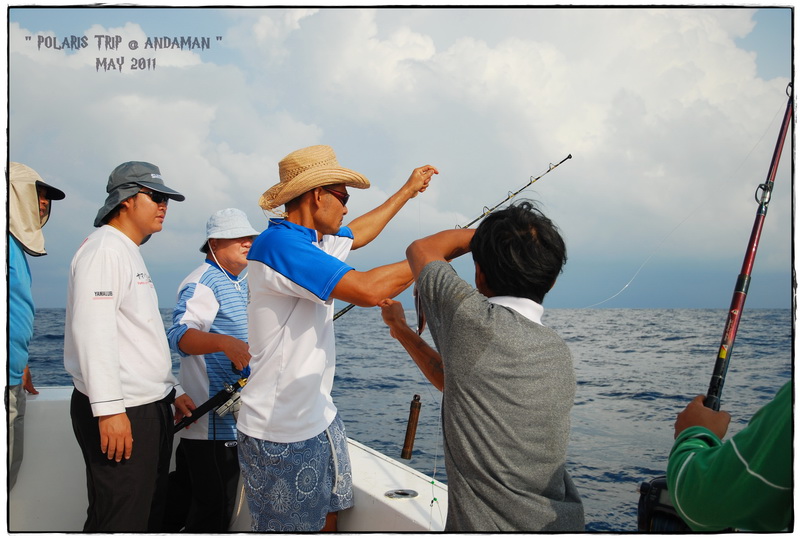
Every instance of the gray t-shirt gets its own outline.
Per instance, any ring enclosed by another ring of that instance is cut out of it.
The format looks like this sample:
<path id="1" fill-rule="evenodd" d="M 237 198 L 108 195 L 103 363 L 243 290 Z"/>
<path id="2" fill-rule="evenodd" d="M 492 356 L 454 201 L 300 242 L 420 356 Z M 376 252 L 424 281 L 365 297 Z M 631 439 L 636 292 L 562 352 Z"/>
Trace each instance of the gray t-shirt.
<path id="1" fill-rule="evenodd" d="M 584 531 L 583 503 L 565 467 L 570 427 L 570 414 L 576 386 L 572 357 L 564 341 L 552 330 L 536 323 L 507 307 L 494 304 L 458 276 L 448 263 L 432 262 L 420 272 L 417 284 L 433 339 L 443 359 L 445 378 L 442 410 L 449 497 L 446 531 Z"/>

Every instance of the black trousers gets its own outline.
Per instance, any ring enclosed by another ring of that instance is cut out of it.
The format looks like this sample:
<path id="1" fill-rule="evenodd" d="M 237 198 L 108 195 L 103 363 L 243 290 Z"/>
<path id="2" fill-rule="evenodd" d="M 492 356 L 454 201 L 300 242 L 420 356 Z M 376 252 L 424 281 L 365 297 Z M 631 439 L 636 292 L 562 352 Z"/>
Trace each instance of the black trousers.
<path id="1" fill-rule="evenodd" d="M 161 532 L 163 525 L 173 438 L 173 415 L 171 405 L 175 393 L 160 401 L 140 406 L 127 408 L 126 413 L 131 424 L 134 443 L 131 458 L 120 462 L 108 459 L 106 454 L 101 452 L 98 419 L 93 417 L 88 397 L 74 389 L 71 401 L 71 414 L 73 429 L 85 461 L 89 504 L 83 532 Z"/>
<path id="2" fill-rule="evenodd" d="M 238 453 L 235 441 L 181 439 L 176 452 L 176 471 L 172 474 L 168 507 L 168 531 L 182 531 L 194 533 L 223 533 L 228 531 L 238 492 L 239 475 Z M 183 508 L 185 521 L 179 523 L 175 521 L 181 516 L 180 500 L 189 500 L 188 507 Z"/>

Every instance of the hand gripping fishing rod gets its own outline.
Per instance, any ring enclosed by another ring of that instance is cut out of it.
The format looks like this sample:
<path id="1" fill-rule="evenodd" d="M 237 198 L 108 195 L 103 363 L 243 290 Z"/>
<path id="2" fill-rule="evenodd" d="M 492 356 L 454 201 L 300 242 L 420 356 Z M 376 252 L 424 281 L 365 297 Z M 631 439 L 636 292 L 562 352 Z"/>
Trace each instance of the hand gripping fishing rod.
<path id="1" fill-rule="evenodd" d="M 759 205 L 741 271 L 737 280 L 722 339 L 704 405 L 716 411 L 720 409 L 720 398 L 732 352 L 735 339 L 750 283 L 751 275 L 764 221 L 766 216 L 777 170 L 785 140 L 791 124 L 793 108 L 792 83 L 787 88 L 788 99 L 783 121 L 765 183 L 759 185 L 755 196 Z"/>
<path id="2" fill-rule="evenodd" d="M 206 401 L 193 411 L 191 416 L 184 416 L 174 427 L 174 434 L 176 434 L 199 419 L 213 409 L 219 408 L 218 413 L 221 416 L 226 415 L 239 399 L 238 390 L 244 387 L 247 382 L 247 377 L 242 377 L 233 384 L 225 383 L 223 389 Z"/>
<path id="3" fill-rule="evenodd" d="M 524 190 L 544 176 L 556 168 L 567 160 L 572 158 L 571 153 L 569 155 L 556 164 L 550 164 L 548 170 L 538 176 L 530 179 L 530 181 L 516 191 L 508 193 L 508 196 L 491 208 L 484 207 L 482 213 L 464 226 L 457 226 L 457 228 L 468 228 L 481 219 L 489 215 L 502 205 L 518 195 Z M 336 320 L 354 307 L 354 304 L 349 304 L 334 315 L 333 320 Z"/>

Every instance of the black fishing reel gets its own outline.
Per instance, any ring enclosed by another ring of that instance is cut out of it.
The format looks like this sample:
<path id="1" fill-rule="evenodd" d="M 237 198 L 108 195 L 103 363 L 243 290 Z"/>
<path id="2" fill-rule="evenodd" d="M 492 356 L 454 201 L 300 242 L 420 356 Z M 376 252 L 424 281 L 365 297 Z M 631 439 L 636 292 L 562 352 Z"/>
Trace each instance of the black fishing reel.
<path id="1" fill-rule="evenodd" d="M 692 529 L 680 518 L 671 501 L 667 487 L 666 477 L 662 476 L 648 481 L 642 482 L 639 487 L 640 496 L 638 506 L 638 531 L 643 532 L 668 533 L 691 533 Z"/>

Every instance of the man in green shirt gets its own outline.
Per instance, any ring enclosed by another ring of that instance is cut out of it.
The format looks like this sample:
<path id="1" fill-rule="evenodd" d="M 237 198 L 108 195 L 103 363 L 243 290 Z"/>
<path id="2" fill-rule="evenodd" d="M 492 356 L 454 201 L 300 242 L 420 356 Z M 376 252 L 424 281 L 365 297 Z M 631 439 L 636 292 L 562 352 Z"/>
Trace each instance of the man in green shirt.
<path id="1" fill-rule="evenodd" d="M 724 443 L 721 440 L 727 431 L 731 414 L 706 408 L 703 404 L 704 396 L 698 396 L 679 414 L 675 424 L 676 441 L 670 454 L 667 471 L 668 488 L 674 506 L 683 520 L 695 531 L 715 531 L 731 528 L 750 531 L 787 531 L 793 524 L 792 420 L 792 382 L 788 382 L 779 391 L 773 400 L 758 411 L 752 418 L 747 427 Z"/>

